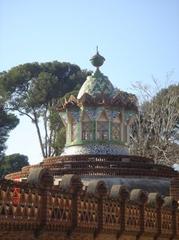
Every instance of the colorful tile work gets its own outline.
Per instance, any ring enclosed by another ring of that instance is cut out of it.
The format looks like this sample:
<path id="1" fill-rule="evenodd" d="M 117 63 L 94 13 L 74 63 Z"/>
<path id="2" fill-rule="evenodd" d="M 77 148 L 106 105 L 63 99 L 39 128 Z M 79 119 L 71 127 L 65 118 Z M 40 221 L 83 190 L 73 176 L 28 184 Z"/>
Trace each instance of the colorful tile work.
<path id="1" fill-rule="evenodd" d="M 111 97 L 115 95 L 115 90 L 112 84 L 106 76 L 105 76 L 97 69 L 95 73 L 91 76 L 88 76 L 87 79 L 82 86 L 80 90 L 77 98 L 79 99 L 86 93 L 87 93 L 93 97 L 95 97 L 99 95 L 107 95 L 111 96 Z"/>
<path id="2" fill-rule="evenodd" d="M 65 147 L 61 155 L 61 156 L 70 155 L 82 155 L 87 154 L 96 155 L 100 154 L 109 155 L 126 155 L 128 154 L 128 150 L 127 147 L 123 146 L 121 146 L 113 144 L 100 144 L 96 143 L 96 144 L 77 145 L 69 146 L 70 147 Z"/>

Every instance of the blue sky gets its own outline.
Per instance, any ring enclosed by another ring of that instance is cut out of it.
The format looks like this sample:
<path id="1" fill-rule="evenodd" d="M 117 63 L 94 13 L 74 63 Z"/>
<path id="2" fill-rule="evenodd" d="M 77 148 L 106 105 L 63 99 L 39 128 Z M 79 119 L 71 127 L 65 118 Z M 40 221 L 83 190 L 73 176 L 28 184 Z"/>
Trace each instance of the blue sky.
<path id="1" fill-rule="evenodd" d="M 152 74 L 159 80 L 162 86 L 166 85 L 166 77 L 167 72 L 173 72 L 171 82 L 178 82 L 179 76 L 179 0 L 173 0 L 74 0 L 32 0 L 28 1 L 22 0 L 0 0 L 0 71 L 7 70 L 16 65 L 34 61 L 43 62 L 56 60 L 61 61 L 66 61 L 77 64 L 82 68 L 93 69 L 88 60 L 94 54 L 97 44 L 101 54 L 107 59 L 101 70 L 107 75 L 115 86 L 124 90 L 131 91 L 131 84 L 137 81 L 150 85 Z M 25 119 L 21 119 L 20 125 L 12 132 L 8 141 L 8 148 L 7 153 L 19 152 L 28 155 L 32 164 L 41 161 L 40 150 L 32 124 Z"/>

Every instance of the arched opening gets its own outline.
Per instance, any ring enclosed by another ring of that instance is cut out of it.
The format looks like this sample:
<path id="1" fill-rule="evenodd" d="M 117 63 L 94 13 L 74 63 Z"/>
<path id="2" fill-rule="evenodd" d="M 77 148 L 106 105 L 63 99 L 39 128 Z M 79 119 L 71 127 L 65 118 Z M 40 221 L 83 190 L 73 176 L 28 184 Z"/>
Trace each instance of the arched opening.
<path id="1" fill-rule="evenodd" d="M 83 113 L 81 124 L 82 128 L 81 134 L 82 132 L 82 140 L 87 140 L 89 141 L 93 139 L 93 135 L 92 122 L 90 118 L 86 112 Z"/>
<path id="2" fill-rule="evenodd" d="M 97 140 L 109 140 L 109 120 L 105 111 L 103 111 L 99 117 L 97 121 L 97 132 L 96 130 L 97 135 L 96 133 Z"/>

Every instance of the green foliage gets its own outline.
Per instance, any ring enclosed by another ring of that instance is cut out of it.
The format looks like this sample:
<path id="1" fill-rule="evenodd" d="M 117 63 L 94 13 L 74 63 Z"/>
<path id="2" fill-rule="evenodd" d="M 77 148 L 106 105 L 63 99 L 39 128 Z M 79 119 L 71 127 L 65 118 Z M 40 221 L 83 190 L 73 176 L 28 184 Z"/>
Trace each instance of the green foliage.
<path id="1" fill-rule="evenodd" d="M 0 168 L 0 179 L 4 177 L 6 175 L 10 173 L 16 172 L 21 170 L 22 167 L 29 165 L 28 158 L 27 156 L 19 154 L 14 154 L 7 156 L 3 157 L 3 158 L 0 163 L 1 163 Z"/>
<path id="2" fill-rule="evenodd" d="M 18 109 L 25 110 L 30 113 L 32 107 L 40 107 L 53 99 L 57 99 L 63 97 L 66 93 L 71 91 L 75 89 L 75 88 L 79 88 L 84 81 L 86 76 L 86 72 L 82 72 L 78 66 L 73 64 L 67 63 L 61 63 L 56 61 L 51 63 L 45 63 L 41 64 L 37 63 L 30 63 L 18 66 L 11 69 L 7 72 L 0 75 L 0 92 L 2 96 L 8 98 L 10 101 L 10 106 L 14 109 Z"/>
<path id="3" fill-rule="evenodd" d="M 19 121 L 15 115 L 10 113 L 7 113 L 4 109 L 2 105 L 0 108 L 0 162 L 4 154 L 4 152 L 6 148 L 5 143 L 9 135 L 9 132 L 16 127 L 19 122 Z"/>
<path id="4" fill-rule="evenodd" d="M 18 111 L 20 114 L 25 115 L 31 119 L 36 128 L 43 157 L 53 156 L 55 152 L 59 152 L 61 148 L 61 133 L 63 135 L 60 130 L 62 126 L 61 121 L 55 112 L 57 111 L 57 105 L 60 99 L 64 97 L 68 93 L 79 90 L 80 87 L 85 80 L 88 74 L 87 70 L 83 71 L 76 65 L 68 63 L 62 63 L 56 61 L 39 64 L 40 63 L 29 63 L 17 66 L 9 70 L 8 72 L 4 72 L 0 74 L 0 94 L 6 103 L 6 107 L 14 111 Z M 40 125 L 39 122 L 44 124 L 43 129 L 40 129 Z M 57 148 L 57 141 L 60 141 L 58 151 Z M 53 149 L 54 145 L 56 149 Z"/>
<path id="5" fill-rule="evenodd" d="M 56 134 L 57 134 L 55 141 L 54 141 L 52 146 L 54 150 L 54 155 L 58 156 L 61 153 L 64 146 L 66 142 L 66 129 L 64 126 L 62 127 L 58 130 Z"/>

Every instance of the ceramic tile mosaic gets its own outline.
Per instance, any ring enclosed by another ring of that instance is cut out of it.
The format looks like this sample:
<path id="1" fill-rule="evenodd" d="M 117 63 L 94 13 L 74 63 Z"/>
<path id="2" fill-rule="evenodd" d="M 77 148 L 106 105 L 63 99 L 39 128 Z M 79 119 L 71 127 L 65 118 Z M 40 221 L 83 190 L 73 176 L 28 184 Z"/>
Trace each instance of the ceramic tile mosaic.
<path id="1" fill-rule="evenodd" d="M 87 79 L 82 86 L 78 94 L 78 97 L 76 98 L 80 99 L 84 94 L 85 93 L 87 93 L 93 97 L 95 97 L 102 94 L 112 96 L 116 95 L 115 94 L 115 90 L 112 84 L 109 80 L 107 76 L 104 76 L 98 69 L 92 76 L 88 76 Z"/>
<path id="2" fill-rule="evenodd" d="M 67 147 L 65 147 L 61 155 L 61 156 L 70 155 L 84 155 L 88 154 L 95 155 L 99 154 L 110 155 L 125 155 L 129 154 L 128 151 L 127 147 L 122 146 L 113 144 L 101 144 L 95 143 L 97 144 L 75 145 Z"/>

